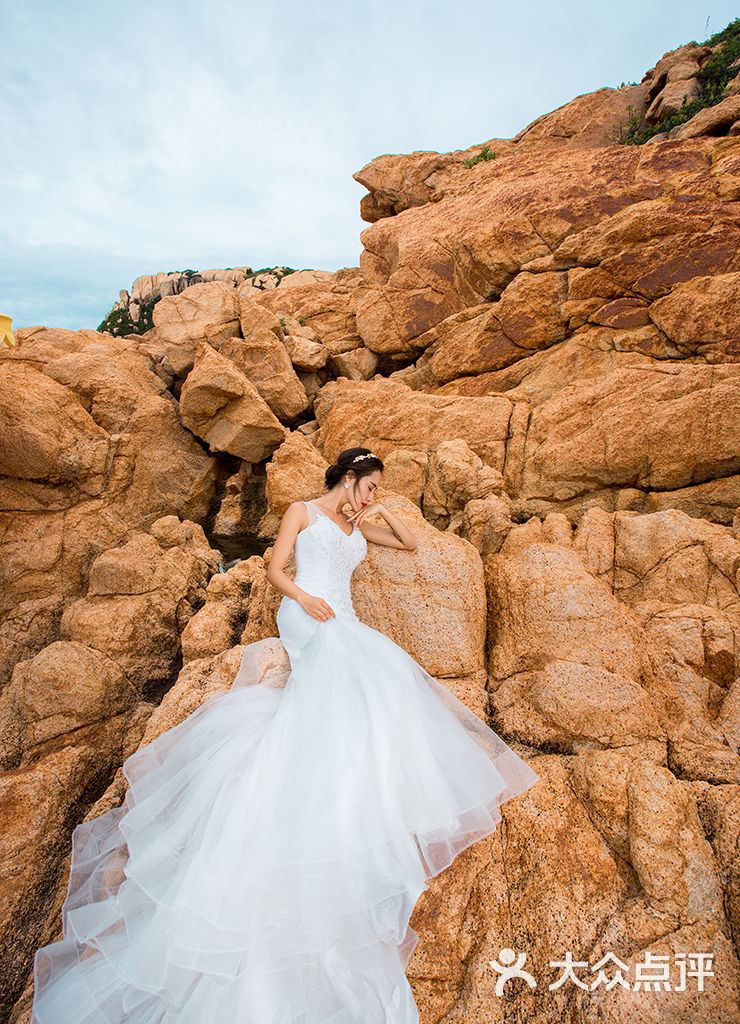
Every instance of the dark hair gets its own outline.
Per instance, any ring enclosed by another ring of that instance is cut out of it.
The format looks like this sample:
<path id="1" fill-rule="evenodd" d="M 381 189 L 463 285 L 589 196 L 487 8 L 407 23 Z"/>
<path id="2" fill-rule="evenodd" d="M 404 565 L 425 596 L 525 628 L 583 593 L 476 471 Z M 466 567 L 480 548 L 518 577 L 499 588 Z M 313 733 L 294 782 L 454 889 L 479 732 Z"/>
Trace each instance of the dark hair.
<path id="1" fill-rule="evenodd" d="M 384 465 L 380 458 L 373 454 L 368 448 L 355 447 L 343 450 L 334 464 L 329 466 L 325 472 L 325 485 L 329 490 L 338 483 L 349 469 L 354 471 L 358 479 L 375 471 L 384 469 Z M 363 458 L 358 458 L 358 456 L 370 456 Z"/>

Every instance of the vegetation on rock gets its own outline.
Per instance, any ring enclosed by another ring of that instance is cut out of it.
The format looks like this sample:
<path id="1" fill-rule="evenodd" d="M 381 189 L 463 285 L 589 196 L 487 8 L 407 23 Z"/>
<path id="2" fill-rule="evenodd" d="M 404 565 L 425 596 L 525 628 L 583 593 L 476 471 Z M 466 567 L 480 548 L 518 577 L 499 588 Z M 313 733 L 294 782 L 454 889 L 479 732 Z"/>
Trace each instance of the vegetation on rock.
<path id="1" fill-rule="evenodd" d="M 619 122 L 620 134 L 619 143 L 629 145 L 641 145 L 657 135 L 666 132 L 685 123 L 702 110 L 717 104 L 723 99 L 726 86 L 740 71 L 740 67 L 737 63 L 740 58 L 740 18 L 736 18 L 721 31 L 709 38 L 704 45 L 718 48 L 706 60 L 697 74 L 700 91 L 698 96 L 690 100 L 685 95 L 683 104 L 677 112 L 652 125 L 647 125 L 643 117 L 629 107 L 630 115 L 626 122 Z"/>
<path id="2" fill-rule="evenodd" d="M 145 301 L 133 300 L 140 310 L 138 318 L 132 317 L 130 311 L 131 299 L 126 303 L 117 303 L 96 328 L 100 332 L 109 333 L 120 338 L 130 334 L 143 335 L 153 327 L 153 308 L 162 296 L 157 295 Z M 281 280 L 288 275 L 296 272 L 296 268 L 283 266 L 261 268 L 246 275 L 245 281 L 262 290 L 269 286 L 260 278 L 266 274 L 273 274 Z M 200 283 L 200 272 L 189 268 L 181 271 L 177 270 L 166 272 L 166 276 L 180 275 L 186 278 L 188 285 L 192 283 Z M 234 269 L 226 266 L 226 271 Z M 199 280 L 193 281 L 193 277 Z"/>
<path id="3" fill-rule="evenodd" d="M 487 161 L 496 158 L 496 152 L 490 149 L 489 145 L 484 145 L 480 152 L 475 156 L 463 161 L 466 167 L 471 167 L 481 161 Z"/>
<path id="4" fill-rule="evenodd" d="M 96 329 L 100 332 L 106 332 L 119 337 L 129 334 L 144 334 L 153 327 L 152 311 L 158 299 L 154 298 L 141 303 L 139 320 L 135 321 L 131 318 L 128 306 L 115 308 L 110 311 Z"/>

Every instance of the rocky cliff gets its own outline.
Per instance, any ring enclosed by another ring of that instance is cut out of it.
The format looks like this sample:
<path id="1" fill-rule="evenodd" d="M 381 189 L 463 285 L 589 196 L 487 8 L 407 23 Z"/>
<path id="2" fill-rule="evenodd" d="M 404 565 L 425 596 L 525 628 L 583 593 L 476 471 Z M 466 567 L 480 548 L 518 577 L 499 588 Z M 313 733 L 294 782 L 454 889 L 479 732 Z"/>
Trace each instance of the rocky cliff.
<path id="1" fill-rule="evenodd" d="M 423 895 L 411 921 L 421 938 L 408 972 L 425 1021 L 737 1021 L 740 1017 L 740 119 L 733 31 L 665 55 L 640 83 L 579 97 L 506 140 L 493 139 L 461 152 L 379 156 L 354 176 L 366 186 L 360 267 L 276 275 L 255 283 L 245 268 L 173 284 L 168 274 L 140 280 L 122 305 L 151 303 L 152 327 L 142 333 L 30 327 L 17 331 L 17 346 L 0 352 L 1 498 L 0 683 L 3 1001 L 11 1021 L 28 1020 L 33 951 L 58 936 L 72 828 L 122 801 L 124 758 L 230 684 L 244 643 L 276 634 L 277 595 L 264 576 L 279 519 L 291 501 L 321 494 L 324 468 L 345 446 L 366 444 L 387 463 L 379 498 L 410 523 L 421 543 L 401 564 L 391 549 L 372 549 L 352 580 L 360 618 L 393 637 L 531 761 L 542 782 L 509 807 L 497 836 L 469 848 Z M 569 949 L 588 983 L 601 957 L 619 957 L 627 986 L 547 989 Z M 539 989 L 516 982 L 499 998 L 489 961 L 508 945 L 526 952 Z M 670 963 L 671 988 L 634 990 L 635 971 L 648 957 Z M 696 952 L 711 954 L 714 976 L 680 990 L 677 963 Z"/>

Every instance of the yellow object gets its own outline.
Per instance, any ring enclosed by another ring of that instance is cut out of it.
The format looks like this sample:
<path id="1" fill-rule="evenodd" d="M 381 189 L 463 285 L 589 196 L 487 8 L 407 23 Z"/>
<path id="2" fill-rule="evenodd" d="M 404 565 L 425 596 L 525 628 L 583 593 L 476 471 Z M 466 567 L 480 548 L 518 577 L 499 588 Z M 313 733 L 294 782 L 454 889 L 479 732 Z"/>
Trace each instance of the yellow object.
<path id="1" fill-rule="evenodd" d="M 11 328 L 12 322 L 12 318 L 4 315 L 0 315 L 0 339 L 6 343 L 9 347 L 13 347 L 16 344 L 13 332 Z"/>

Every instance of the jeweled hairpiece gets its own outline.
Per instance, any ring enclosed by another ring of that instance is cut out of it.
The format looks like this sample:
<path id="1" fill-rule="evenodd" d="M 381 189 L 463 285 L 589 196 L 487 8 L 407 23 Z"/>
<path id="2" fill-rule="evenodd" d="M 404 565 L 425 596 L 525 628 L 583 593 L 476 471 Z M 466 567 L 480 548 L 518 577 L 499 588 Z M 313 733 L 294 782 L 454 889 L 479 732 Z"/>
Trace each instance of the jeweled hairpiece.
<path id="1" fill-rule="evenodd" d="M 353 463 L 360 460 L 368 458 L 375 458 L 374 454 L 373 453 L 369 453 L 367 454 L 363 454 L 355 457 L 352 461 Z"/>

